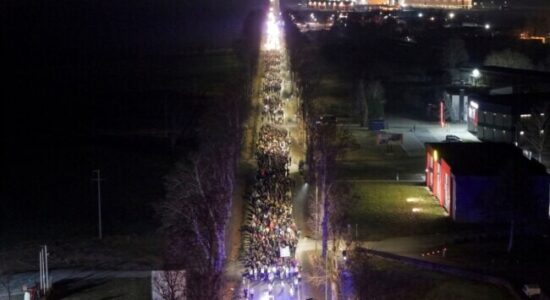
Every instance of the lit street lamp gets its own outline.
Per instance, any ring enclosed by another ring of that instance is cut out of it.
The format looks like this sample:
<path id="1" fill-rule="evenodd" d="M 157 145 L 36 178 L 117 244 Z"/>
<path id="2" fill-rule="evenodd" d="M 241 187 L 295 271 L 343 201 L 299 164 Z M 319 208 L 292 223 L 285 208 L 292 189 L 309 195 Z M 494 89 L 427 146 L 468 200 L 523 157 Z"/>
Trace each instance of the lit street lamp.
<path id="1" fill-rule="evenodd" d="M 471 76 L 473 79 L 474 86 L 477 86 L 478 80 L 481 76 L 481 74 L 479 70 L 479 68 L 478 70 L 477 68 L 472 71 Z"/>

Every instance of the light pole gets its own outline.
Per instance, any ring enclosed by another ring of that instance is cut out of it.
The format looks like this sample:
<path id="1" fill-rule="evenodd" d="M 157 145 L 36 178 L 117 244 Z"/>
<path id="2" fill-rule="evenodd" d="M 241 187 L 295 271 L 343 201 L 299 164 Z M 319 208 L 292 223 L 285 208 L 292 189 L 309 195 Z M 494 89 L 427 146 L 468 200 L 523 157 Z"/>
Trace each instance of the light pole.
<path id="1" fill-rule="evenodd" d="M 326 256 L 325 254 L 325 300 L 329 299 L 328 298 L 328 282 L 329 284 L 328 277 L 328 272 L 329 274 L 328 265 L 328 251 Z"/>
<path id="2" fill-rule="evenodd" d="M 98 169 L 93 171 L 97 176 L 93 179 L 91 180 L 97 181 L 97 191 L 98 211 L 98 233 L 99 239 L 102 239 L 102 217 L 101 198 L 101 181 L 100 170 Z"/>
<path id="3" fill-rule="evenodd" d="M 473 79 L 474 88 L 475 87 L 477 87 L 478 81 L 478 80 L 481 76 L 481 74 L 479 70 L 480 69 L 475 68 L 472 72 L 471 75 Z"/>

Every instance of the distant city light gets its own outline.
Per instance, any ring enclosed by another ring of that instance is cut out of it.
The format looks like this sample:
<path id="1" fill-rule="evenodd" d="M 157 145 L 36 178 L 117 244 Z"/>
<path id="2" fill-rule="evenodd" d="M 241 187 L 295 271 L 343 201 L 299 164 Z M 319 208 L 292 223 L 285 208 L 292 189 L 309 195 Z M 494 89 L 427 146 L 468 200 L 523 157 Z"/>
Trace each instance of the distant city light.
<path id="1" fill-rule="evenodd" d="M 486 23 L 484 27 L 487 31 L 488 30 L 492 27 L 491 26 L 488 22 L 487 25 Z"/>
<path id="2" fill-rule="evenodd" d="M 522 136 L 526 133 L 524 131 L 520 131 L 520 135 Z"/>
<path id="3" fill-rule="evenodd" d="M 422 18 L 423 17 L 423 13 L 421 12 L 419 12 L 418 15 L 419 18 Z"/>
<path id="4" fill-rule="evenodd" d="M 482 75 L 481 74 L 479 70 L 479 68 L 478 70 L 477 68 L 473 70 L 472 73 L 472 77 L 477 78 L 478 78 Z"/>
<path id="5" fill-rule="evenodd" d="M 455 17 L 455 13 L 454 12 L 450 12 L 449 14 L 449 18 L 452 19 Z"/>
<path id="6" fill-rule="evenodd" d="M 433 21 L 435 20 L 435 17 L 431 16 L 433 17 L 430 17 L 430 20 Z"/>

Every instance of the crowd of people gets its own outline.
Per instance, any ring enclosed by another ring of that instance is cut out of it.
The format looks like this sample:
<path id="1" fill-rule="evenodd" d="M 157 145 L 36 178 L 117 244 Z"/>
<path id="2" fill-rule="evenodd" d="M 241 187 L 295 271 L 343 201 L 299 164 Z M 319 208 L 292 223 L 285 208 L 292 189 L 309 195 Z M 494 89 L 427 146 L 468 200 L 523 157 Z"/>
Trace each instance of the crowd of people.
<path id="1" fill-rule="evenodd" d="M 292 295 L 297 292 L 297 288 L 301 280 L 300 267 L 294 258 L 300 232 L 297 228 L 292 216 L 292 189 L 294 184 L 289 175 L 289 168 L 292 163 L 290 153 L 291 138 L 288 131 L 278 125 L 284 121 L 284 105 L 281 95 L 281 80 L 280 72 L 281 56 L 279 51 L 264 51 L 266 73 L 263 79 L 262 99 L 264 107 L 255 156 L 257 163 L 257 171 L 255 183 L 248 196 L 249 208 L 246 225 L 242 228 L 249 240 L 243 257 L 246 270 L 243 275 L 243 283 L 247 281 L 263 281 L 267 283 L 270 294 L 275 284 L 279 284 Z M 252 290 L 248 290 L 244 288 L 245 299 L 254 294 Z"/>
<path id="2" fill-rule="evenodd" d="M 265 74 L 262 80 L 262 104 L 263 102 L 262 120 L 277 124 L 283 124 L 284 119 L 283 101 L 281 99 L 282 78 L 280 74 L 281 68 L 281 60 L 279 51 L 273 50 L 271 51 L 265 51 Z"/>

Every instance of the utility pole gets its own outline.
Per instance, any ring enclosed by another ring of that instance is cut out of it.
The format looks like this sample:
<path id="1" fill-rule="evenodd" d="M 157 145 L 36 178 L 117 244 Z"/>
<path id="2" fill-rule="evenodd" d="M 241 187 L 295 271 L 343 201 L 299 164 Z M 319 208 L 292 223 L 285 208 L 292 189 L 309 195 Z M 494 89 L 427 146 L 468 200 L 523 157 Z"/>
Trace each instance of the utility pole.
<path id="1" fill-rule="evenodd" d="M 98 169 L 93 171 L 93 175 L 94 173 L 96 174 L 96 178 L 92 178 L 93 181 L 97 181 L 97 191 L 98 211 L 98 233 L 99 239 L 102 239 L 102 218 L 101 197 L 101 181 L 100 170 Z"/>
<path id="2" fill-rule="evenodd" d="M 329 255 L 325 256 L 325 300 L 326 300 L 330 299 L 328 297 L 328 267 L 327 262 L 328 256 Z"/>
<path id="3" fill-rule="evenodd" d="M 46 244 L 45 245 L 41 247 L 39 254 L 39 263 L 40 277 L 39 275 L 40 281 L 40 289 L 42 294 L 45 295 L 49 289 L 50 285 L 49 277 L 48 258 L 49 253 L 48 253 Z"/>

